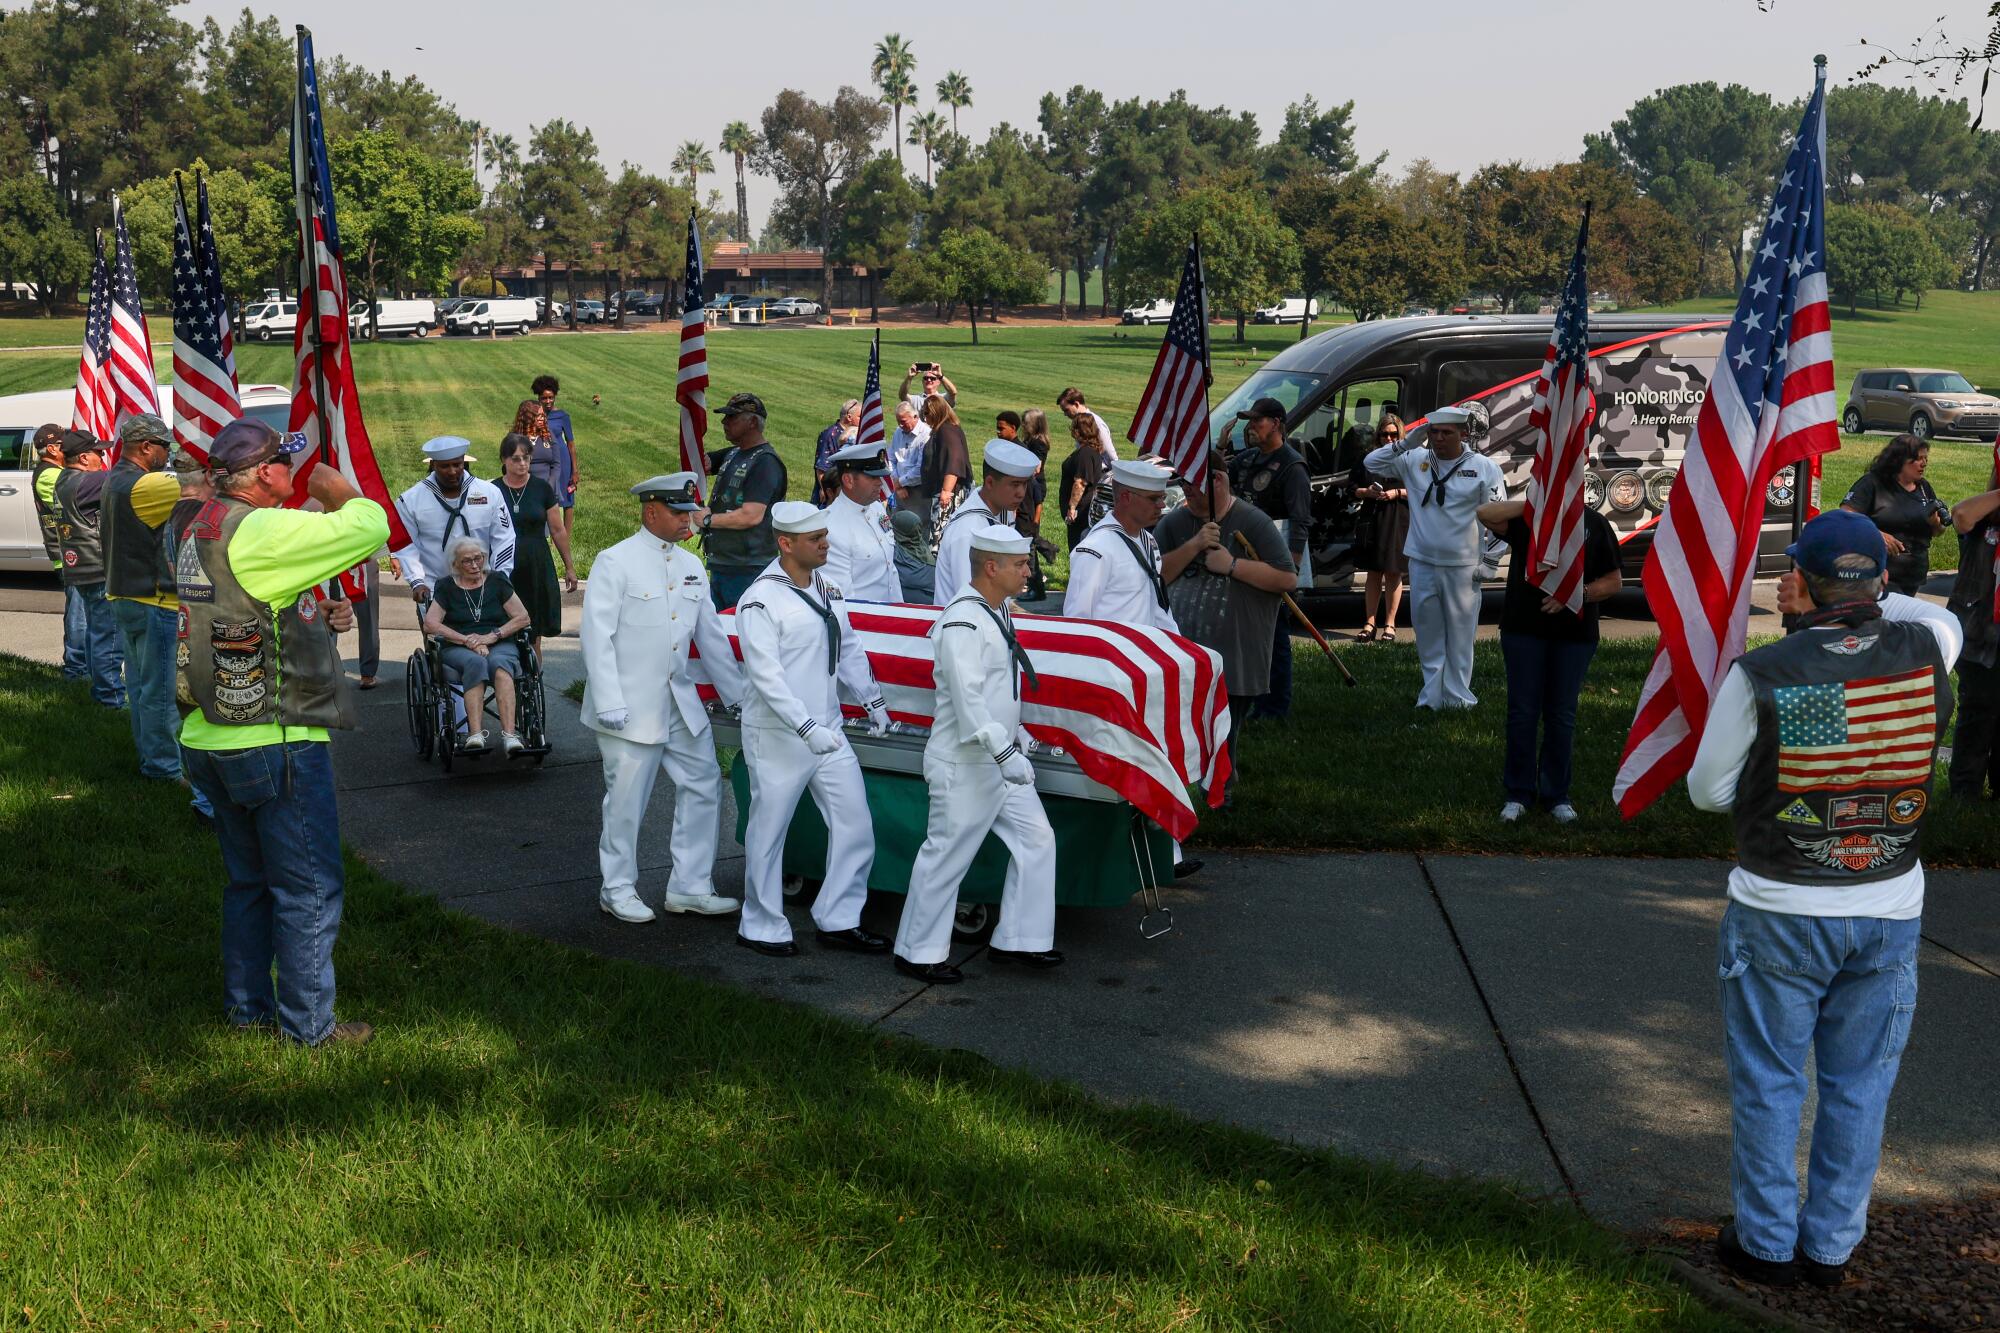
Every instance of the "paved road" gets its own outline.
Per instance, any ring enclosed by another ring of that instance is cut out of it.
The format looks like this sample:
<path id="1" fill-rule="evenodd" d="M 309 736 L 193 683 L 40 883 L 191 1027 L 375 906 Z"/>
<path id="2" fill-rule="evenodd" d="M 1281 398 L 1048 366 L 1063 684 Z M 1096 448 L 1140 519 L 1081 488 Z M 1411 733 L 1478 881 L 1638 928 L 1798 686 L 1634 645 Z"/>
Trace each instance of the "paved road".
<path id="1" fill-rule="evenodd" d="M 594 851 L 601 777 L 593 740 L 557 690 L 579 672 L 576 640 L 553 640 L 548 651 L 555 751 L 540 771 L 480 760 L 448 778 L 415 758 L 405 742 L 400 663 L 416 636 L 397 627 L 385 634 L 385 688 L 361 695 L 363 728 L 335 745 L 346 839 L 389 877 L 487 921 L 600 953 L 659 965 L 1077 1083 L 1112 1101 L 1150 1101 L 1295 1141 L 1445 1171 L 1510 1178 L 1534 1193 L 1574 1197 L 1600 1220 L 1637 1229 L 1670 1217 L 1712 1217 L 1726 1210 L 1728 1119 L 1712 978 L 1723 864 L 1710 861 L 1212 854 L 1200 878 L 1166 891 L 1177 928 L 1161 940 L 1140 939 L 1137 906 L 1061 912 L 1058 931 L 1070 965 L 1045 976 L 992 968 L 976 945 L 957 950 L 967 984 L 928 989 L 896 974 L 885 961 L 816 951 L 772 961 L 732 946 L 730 920 L 667 918 L 646 926 L 623 926 L 597 911 Z M 2000 1068 L 1990 1036 L 2000 1006 L 2000 873 L 1946 872 L 1932 875 L 1921 966 L 1922 1005 L 1889 1119 L 1880 1193 L 1905 1200 L 2000 1186 Z M 666 879 L 672 798 L 662 783 L 642 841 L 642 894 L 656 901 Z M 56 616 L 0 610 L 0 645 L 48 661 L 59 646 Z M 725 831 L 715 874 L 724 893 L 741 886 L 742 850 Z M 876 894 L 865 920 L 891 932 L 900 899 Z M 794 906 L 794 926 L 809 940 L 811 922 Z"/>

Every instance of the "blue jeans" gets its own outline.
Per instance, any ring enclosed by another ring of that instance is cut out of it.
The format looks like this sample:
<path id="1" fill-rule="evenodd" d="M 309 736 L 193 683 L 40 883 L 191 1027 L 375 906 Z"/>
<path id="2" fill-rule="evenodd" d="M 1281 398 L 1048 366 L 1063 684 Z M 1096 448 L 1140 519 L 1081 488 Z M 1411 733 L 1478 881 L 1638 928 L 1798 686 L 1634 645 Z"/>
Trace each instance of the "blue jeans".
<path id="1" fill-rule="evenodd" d="M 1293 662 L 1289 612 L 1281 608 L 1275 624 L 1273 649 L 1267 693 L 1258 697 L 1249 715 L 1253 719 L 1283 720 L 1288 719 L 1292 701 Z"/>
<path id="2" fill-rule="evenodd" d="M 1530 634 L 1502 631 L 1500 638 L 1507 679 L 1506 743 L 1503 776 L 1506 800 L 1549 806 L 1568 802 L 1572 771 L 1573 739 L 1580 690 L 1597 647 L 1596 641 L 1574 642 L 1549 639 Z"/>
<path id="3" fill-rule="evenodd" d="M 335 978 L 331 954 L 343 914 L 344 884 L 330 747 L 326 742 L 298 741 L 233 751 L 182 750 L 182 760 L 194 785 L 208 796 L 229 880 L 224 890 L 222 932 L 225 1014 L 237 1026 L 275 1024 L 288 1038 L 313 1046 L 324 1040 L 334 1026 Z"/>
<path id="4" fill-rule="evenodd" d="M 723 569 L 710 571 L 710 585 L 712 601 L 718 611 L 725 611 L 735 607 L 743 594 L 762 571 L 761 569 L 745 570 Z"/>
<path id="5" fill-rule="evenodd" d="M 88 639 L 89 624 L 84 601 L 78 589 L 65 586 L 64 591 L 65 596 L 62 674 L 66 680 L 79 681 L 89 676 Z"/>
<path id="6" fill-rule="evenodd" d="M 1867 1206 L 1879 1160 L 1885 1111 L 1916 1010 L 1921 919 L 1815 917 L 1769 912 L 1731 901 L 1725 915 L 1718 948 L 1718 971 L 1732 1109 L 1732 1191 L 1738 1241 L 1751 1255 L 1774 1262 L 1793 1259 L 1795 1248 L 1819 1263 L 1843 1264 L 1865 1232 Z M 1814 1057 L 1819 1105 L 1812 1130 L 1805 1202 L 1800 1206 L 1795 1157 L 1805 1095 L 1807 1051 Z"/>
<path id="7" fill-rule="evenodd" d="M 109 602 L 119 626 L 126 669 L 131 727 L 143 777 L 174 781 L 181 773 L 178 743 L 179 715 L 175 705 L 175 658 L 177 643 L 177 612 L 132 600 L 114 599 Z"/>
<path id="8" fill-rule="evenodd" d="M 119 627 L 112 603 L 106 598 L 104 582 L 75 585 L 71 589 L 81 602 L 86 623 L 86 657 L 92 697 L 96 702 L 111 707 L 124 707 L 127 700 Z"/>

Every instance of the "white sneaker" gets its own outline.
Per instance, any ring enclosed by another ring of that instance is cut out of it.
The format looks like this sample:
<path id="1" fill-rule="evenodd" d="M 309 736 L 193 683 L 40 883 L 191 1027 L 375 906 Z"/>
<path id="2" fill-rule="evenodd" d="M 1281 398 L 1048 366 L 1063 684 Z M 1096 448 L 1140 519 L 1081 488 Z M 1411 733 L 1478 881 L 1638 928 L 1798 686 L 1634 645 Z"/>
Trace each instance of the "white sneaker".
<path id="1" fill-rule="evenodd" d="M 519 753 L 525 748 L 522 740 L 516 733 L 502 731 L 502 747 L 506 756 L 511 757 Z"/>
<path id="2" fill-rule="evenodd" d="M 600 909 L 620 921 L 636 924 L 648 923 L 656 919 L 656 913 L 642 902 L 634 889 L 629 887 L 619 890 L 600 893 Z"/>
<path id="3" fill-rule="evenodd" d="M 488 733 L 484 730 L 471 733 L 467 736 L 461 747 L 462 752 L 467 754 L 484 752 L 488 747 Z"/>
<path id="4" fill-rule="evenodd" d="M 682 894 L 669 891 L 666 895 L 663 905 L 666 911 L 674 913 L 692 913 L 706 915 L 722 915 L 738 911 L 741 905 L 739 899 L 713 894 Z"/>
<path id="5" fill-rule="evenodd" d="M 1501 822 L 1511 824 L 1520 821 L 1526 813 L 1526 808 L 1523 803 L 1516 801 L 1508 801 L 1503 806 L 1499 815 Z"/>
<path id="6" fill-rule="evenodd" d="M 1559 824 L 1569 824 L 1575 822 L 1578 818 L 1578 811 L 1570 804 L 1565 802 L 1554 805 L 1551 810 L 1551 817 Z"/>

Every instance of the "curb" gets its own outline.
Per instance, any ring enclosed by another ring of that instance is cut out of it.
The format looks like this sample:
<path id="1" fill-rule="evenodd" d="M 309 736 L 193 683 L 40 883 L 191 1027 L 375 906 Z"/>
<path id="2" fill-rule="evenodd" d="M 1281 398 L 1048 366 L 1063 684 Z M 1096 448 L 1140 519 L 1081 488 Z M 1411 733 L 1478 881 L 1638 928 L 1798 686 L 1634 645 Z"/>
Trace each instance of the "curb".
<path id="1" fill-rule="evenodd" d="M 1642 1254 L 1662 1262 L 1672 1276 L 1710 1308 L 1760 1326 L 1783 1330 L 1787 1333 L 1834 1333 L 1823 1326 L 1807 1323 L 1791 1315 L 1771 1308 L 1718 1281 L 1686 1261 L 1678 1252 L 1646 1249 Z"/>

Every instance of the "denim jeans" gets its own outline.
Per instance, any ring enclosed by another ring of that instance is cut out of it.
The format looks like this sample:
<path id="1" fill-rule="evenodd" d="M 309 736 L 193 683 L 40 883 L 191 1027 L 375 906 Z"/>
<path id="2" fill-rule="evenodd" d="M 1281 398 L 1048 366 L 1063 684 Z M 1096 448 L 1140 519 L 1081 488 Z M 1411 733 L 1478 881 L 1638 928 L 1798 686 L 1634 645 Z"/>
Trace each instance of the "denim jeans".
<path id="1" fill-rule="evenodd" d="M 65 680 L 80 681 L 89 677 L 88 639 L 89 625 L 84 600 L 76 587 L 65 587 L 64 642 L 61 671 Z"/>
<path id="2" fill-rule="evenodd" d="M 1293 669 L 1290 614 L 1281 609 L 1274 628 L 1274 641 L 1267 692 L 1259 697 L 1249 716 L 1254 719 L 1286 720 L 1289 716 L 1292 700 Z"/>
<path id="3" fill-rule="evenodd" d="M 1818 1263 L 1843 1264 L 1865 1232 L 1867 1206 L 1879 1160 L 1885 1112 L 1916 1010 L 1921 919 L 1814 917 L 1764 911 L 1731 901 L 1725 914 L 1718 949 L 1718 971 L 1732 1109 L 1732 1191 L 1738 1240 L 1746 1251 L 1768 1261 L 1790 1261 L 1796 1248 Z M 1807 1085 L 1806 1061 L 1810 1050 L 1816 1071 L 1818 1107 L 1812 1130 L 1805 1200 L 1800 1204 L 1795 1158 Z"/>
<path id="4" fill-rule="evenodd" d="M 1503 778 L 1506 800 L 1549 807 L 1569 801 L 1575 722 L 1581 687 L 1597 647 L 1596 641 L 1570 642 L 1503 630 L 1500 639 L 1507 679 L 1506 743 Z"/>
<path id="5" fill-rule="evenodd" d="M 126 688 L 119 627 L 112 604 L 106 597 L 104 583 L 99 582 L 72 587 L 82 604 L 86 622 L 86 652 L 92 699 L 110 707 L 124 707 L 126 702 Z"/>
<path id="6" fill-rule="evenodd" d="M 175 661 L 178 617 L 175 611 L 131 600 L 113 599 L 109 602 L 119 626 L 126 671 L 131 726 L 142 777 L 177 780 L 181 772 L 178 744 L 179 715 L 175 705 Z"/>
<path id="7" fill-rule="evenodd" d="M 209 796 L 229 881 L 223 892 L 222 934 L 225 1012 L 230 1022 L 239 1026 L 275 1023 L 286 1036 L 311 1046 L 323 1041 L 334 1026 L 335 978 L 331 955 L 342 917 L 344 884 L 330 747 L 326 742 L 298 741 L 232 751 L 182 750 L 182 760 L 195 786 Z"/>
<path id="8" fill-rule="evenodd" d="M 725 611 L 735 607 L 742 596 L 762 571 L 761 569 L 738 570 L 732 569 L 710 570 L 710 585 L 712 601 L 718 611 Z"/>

